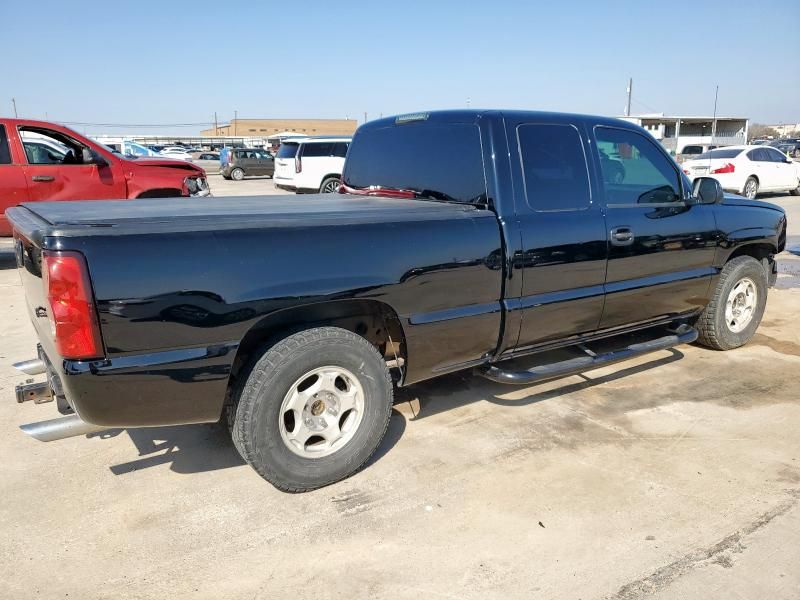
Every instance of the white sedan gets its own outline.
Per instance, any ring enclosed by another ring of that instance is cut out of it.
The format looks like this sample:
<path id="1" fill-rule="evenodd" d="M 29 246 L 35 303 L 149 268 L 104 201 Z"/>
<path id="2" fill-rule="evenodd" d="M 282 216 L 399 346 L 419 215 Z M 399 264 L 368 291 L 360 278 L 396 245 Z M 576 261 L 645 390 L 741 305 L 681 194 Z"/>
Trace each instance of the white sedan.
<path id="1" fill-rule="evenodd" d="M 192 162 L 193 158 L 191 154 L 184 149 L 179 147 L 168 147 L 160 150 L 160 155 L 170 158 L 185 160 L 185 161 Z"/>
<path id="2" fill-rule="evenodd" d="M 733 192 L 752 199 L 760 192 L 789 192 L 793 195 L 800 195 L 800 163 L 796 163 L 776 149 L 768 146 L 750 145 L 724 147 L 712 150 L 682 163 L 681 168 L 691 179 L 706 176 L 717 179 L 724 190 Z"/>

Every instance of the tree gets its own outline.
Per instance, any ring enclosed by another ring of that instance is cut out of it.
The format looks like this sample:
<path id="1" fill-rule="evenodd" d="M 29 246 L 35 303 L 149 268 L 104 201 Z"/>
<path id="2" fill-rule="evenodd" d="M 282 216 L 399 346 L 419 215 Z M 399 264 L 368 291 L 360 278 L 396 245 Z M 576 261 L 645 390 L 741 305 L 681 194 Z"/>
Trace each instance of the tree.
<path id="1" fill-rule="evenodd" d="M 780 137 L 777 131 L 771 127 L 761 124 L 754 124 L 749 128 L 749 133 L 750 139 L 771 138 L 776 138 Z"/>

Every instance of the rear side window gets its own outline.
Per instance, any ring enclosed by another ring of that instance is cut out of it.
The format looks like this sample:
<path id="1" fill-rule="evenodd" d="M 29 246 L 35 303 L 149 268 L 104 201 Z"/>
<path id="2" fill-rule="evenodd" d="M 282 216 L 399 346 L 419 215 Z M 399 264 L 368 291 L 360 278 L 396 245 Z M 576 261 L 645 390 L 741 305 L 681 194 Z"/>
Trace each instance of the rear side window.
<path id="1" fill-rule="evenodd" d="M 11 162 L 10 152 L 7 139 L 5 127 L 4 125 L 0 125 L 0 164 L 10 164 Z"/>
<path id="2" fill-rule="evenodd" d="M 563 124 L 524 124 L 517 127 L 517 132 L 527 200 L 530 207 L 537 211 L 583 210 L 589 208 L 591 201 L 590 185 L 584 150 L 578 130 L 574 126 Z"/>
<path id="3" fill-rule="evenodd" d="M 347 143 L 336 143 L 334 146 L 333 155 L 337 157 L 345 158 L 347 153 L 348 145 Z"/>
<path id="4" fill-rule="evenodd" d="M 328 143 L 309 143 L 305 144 L 302 153 L 303 158 L 312 157 L 329 157 L 334 155 L 334 145 L 333 141 Z"/>
<path id="5" fill-rule="evenodd" d="M 424 122 L 392 125 L 359 130 L 350 145 L 343 176 L 346 186 L 361 189 L 373 186 L 416 191 L 430 198 L 467 203 L 486 203 L 486 192 L 480 135 L 477 125 L 461 123 L 439 123 Z"/>
<path id="6" fill-rule="evenodd" d="M 280 145 L 277 154 L 277 158 L 286 159 L 293 159 L 296 155 L 299 147 L 298 143 L 289 142 L 285 142 Z"/>
<path id="7" fill-rule="evenodd" d="M 734 158 L 740 154 L 744 150 L 738 149 L 717 149 L 706 152 L 696 157 L 698 159 L 723 159 Z"/>

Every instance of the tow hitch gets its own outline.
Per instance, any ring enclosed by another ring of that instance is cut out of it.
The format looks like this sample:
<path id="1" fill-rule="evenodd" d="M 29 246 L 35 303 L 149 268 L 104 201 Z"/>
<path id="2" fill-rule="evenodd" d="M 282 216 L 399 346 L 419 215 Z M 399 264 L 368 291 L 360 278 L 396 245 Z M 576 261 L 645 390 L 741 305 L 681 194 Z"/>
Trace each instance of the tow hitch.
<path id="1" fill-rule="evenodd" d="M 21 425 L 20 429 L 31 437 L 44 442 L 48 442 L 91 433 L 107 429 L 107 427 L 90 424 L 85 422 L 68 406 L 64 397 L 58 377 L 52 372 L 48 372 L 47 363 L 41 358 L 19 362 L 13 365 L 17 369 L 28 375 L 48 374 L 47 381 L 34 384 L 33 379 L 28 379 L 23 385 L 17 385 L 15 389 L 17 402 L 22 403 L 29 401 L 40 404 L 58 399 L 59 411 L 68 415 L 64 417 Z"/>
<path id="2" fill-rule="evenodd" d="M 51 402 L 54 398 L 49 382 L 36 383 L 32 383 L 32 380 L 28 380 L 25 384 L 17 385 L 15 389 L 17 402 L 22 403 L 28 401 L 32 401 L 36 404 Z"/>

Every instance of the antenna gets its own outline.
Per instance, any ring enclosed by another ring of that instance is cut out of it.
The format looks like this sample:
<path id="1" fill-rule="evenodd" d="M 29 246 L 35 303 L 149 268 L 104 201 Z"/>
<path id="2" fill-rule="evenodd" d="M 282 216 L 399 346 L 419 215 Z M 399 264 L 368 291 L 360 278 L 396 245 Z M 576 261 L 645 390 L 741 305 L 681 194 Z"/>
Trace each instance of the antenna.
<path id="1" fill-rule="evenodd" d="M 714 138 L 716 134 L 717 120 L 716 116 L 717 114 L 717 106 L 719 86 L 717 84 L 716 88 L 715 93 L 714 107 L 712 125 L 711 144 L 714 145 Z"/>

